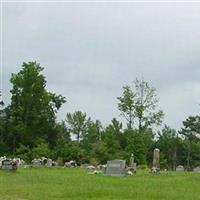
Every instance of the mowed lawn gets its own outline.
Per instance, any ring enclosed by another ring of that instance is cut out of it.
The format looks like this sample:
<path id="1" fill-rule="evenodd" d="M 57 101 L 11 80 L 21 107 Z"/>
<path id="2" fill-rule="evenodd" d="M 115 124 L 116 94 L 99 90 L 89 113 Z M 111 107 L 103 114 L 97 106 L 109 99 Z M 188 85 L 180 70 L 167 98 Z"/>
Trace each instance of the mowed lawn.
<path id="1" fill-rule="evenodd" d="M 83 200 L 87 199 L 100 200 L 129 200 L 127 199 L 142 200 L 200 200 L 200 174 L 196 173 L 167 172 L 155 175 L 140 171 L 136 175 L 125 177 L 110 177 L 99 174 L 100 175 L 88 175 L 86 170 L 80 169 L 50 168 L 43 168 L 39 169 L 18 169 L 17 173 L 0 171 L 0 200 L 59 200 L 70 199 Z"/>

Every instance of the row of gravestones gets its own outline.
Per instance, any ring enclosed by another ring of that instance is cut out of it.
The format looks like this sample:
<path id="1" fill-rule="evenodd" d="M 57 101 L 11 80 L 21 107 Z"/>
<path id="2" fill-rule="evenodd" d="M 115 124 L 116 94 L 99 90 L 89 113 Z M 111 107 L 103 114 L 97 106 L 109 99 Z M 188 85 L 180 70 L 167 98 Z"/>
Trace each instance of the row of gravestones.
<path id="1" fill-rule="evenodd" d="M 133 172 L 136 172 L 136 163 L 134 162 L 134 158 L 133 153 L 130 158 L 130 164 L 127 170 L 126 165 L 126 161 L 124 160 L 111 160 L 107 162 L 106 171 L 106 175 L 115 176 L 122 176 L 126 175 L 128 169 L 129 170 Z M 32 162 L 32 166 L 36 167 L 45 166 L 56 166 L 56 163 L 50 159 L 43 157 L 40 159 L 34 159 Z M 17 168 L 17 163 L 15 160 L 9 159 L 5 159 L 1 161 L 1 163 L 0 168 L 4 170 L 16 170 Z M 160 168 L 159 167 L 159 152 L 160 150 L 156 148 L 153 153 L 153 165 L 151 171 L 154 173 L 159 172 Z M 175 169 L 179 172 L 184 171 L 184 167 L 180 165 Z M 200 167 L 197 167 L 193 170 L 196 172 L 200 172 Z"/>
<path id="2" fill-rule="evenodd" d="M 15 171 L 16 171 L 18 166 L 20 165 L 24 165 L 24 161 L 18 158 L 17 159 L 15 158 L 13 159 L 7 158 L 4 156 L 5 157 L 0 157 L 0 169 L 4 170 Z M 36 159 L 32 160 L 32 165 L 30 166 L 35 167 L 40 167 L 45 166 L 49 167 L 53 166 L 57 166 L 57 163 L 48 158 L 43 157 L 39 159 Z"/>
<path id="3" fill-rule="evenodd" d="M 115 176 L 123 176 L 127 174 L 126 161 L 124 160 L 109 160 L 111 161 L 107 161 L 106 174 L 106 175 Z M 160 150 L 156 148 L 153 153 L 153 163 L 151 171 L 153 173 L 158 173 L 160 171 L 159 162 L 159 154 Z M 134 169 L 135 172 L 136 170 L 136 163 L 134 163 L 134 160 L 133 155 L 132 153 L 130 160 L 130 169 Z M 180 165 L 176 167 L 176 171 L 178 172 L 182 172 L 184 171 L 184 167 L 181 165 Z M 200 166 L 197 167 L 193 169 L 194 172 L 199 172 L 200 174 Z"/>
<path id="4" fill-rule="evenodd" d="M 49 158 L 43 157 L 42 158 L 36 159 L 36 158 L 31 161 L 31 166 L 34 167 L 41 167 L 45 166 L 48 167 L 57 166 L 58 165 L 57 162 L 56 162 Z"/>
<path id="5" fill-rule="evenodd" d="M 176 171 L 179 172 L 184 172 L 185 171 L 184 166 L 180 165 L 179 164 L 176 168 Z M 193 171 L 196 172 L 200 173 L 200 166 L 198 166 L 194 168 Z"/>
<path id="6" fill-rule="evenodd" d="M 125 176 L 127 173 L 126 164 L 125 160 L 111 160 L 107 162 L 106 175 L 113 176 Z M 180 165 L 176 167 L 176 171 L 179 172 L 184 172 L 184 167 Z M 197 167 L 192 171 L 200 173 L 200 167 Z M 153 173 L 158 171 L 152 171 Z"/>

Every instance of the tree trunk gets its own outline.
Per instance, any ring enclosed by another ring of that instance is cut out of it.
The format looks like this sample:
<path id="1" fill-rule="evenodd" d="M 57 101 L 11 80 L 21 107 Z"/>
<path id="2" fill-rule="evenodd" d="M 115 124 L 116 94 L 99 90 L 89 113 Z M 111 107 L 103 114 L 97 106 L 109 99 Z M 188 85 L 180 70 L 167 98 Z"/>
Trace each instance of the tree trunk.
<path id="1" fill-rule="evenodd" d="M 177 154 L 176 147 L 173 151 L 172 161 L 173 165 L 173 171 L 175 171 L 176 167 L 177 158 Z"/>
<path id="2" fill-rule="evenodd" d="M 192 141 L 188 140 L 188 146 L 187 159 L 187 170 L 190 170 L 190 166 L 191 152 L 191 142 Z"/>

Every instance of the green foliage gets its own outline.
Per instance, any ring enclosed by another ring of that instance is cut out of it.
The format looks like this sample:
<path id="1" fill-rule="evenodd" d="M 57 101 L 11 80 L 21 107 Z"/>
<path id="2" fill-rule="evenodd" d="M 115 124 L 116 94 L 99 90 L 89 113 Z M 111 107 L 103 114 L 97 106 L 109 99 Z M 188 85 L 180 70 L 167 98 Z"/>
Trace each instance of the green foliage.
<path id="1" fill-rule="evenodd" d="M 6 110 L 4 109 L 1 110 L 0 108 L 0 155 L 4 155 L 8 153 L 9 151 L 9 149 L 7 145 L 6 144 L 7 136 L 6 132 L 7 133 L 6 127 L 7 121 L 6 116 L 6 112 L 5 114 Z"/>
<path id="2" fill-rule="evenodd" d="M 147 161 L 150 162 L 151 156 L 149 155 L 149 151 L 152 150 L 154 134 L 152 130 L 152 125 L 160 125 L 162 121 L 163 116 L 163 112 L 158 109 L 158 99 L 155 88 L 151 87 L 147 81 L 136 79 L 134 82 L 133 89 L 129 86 L 123 87 L 123 91 L 122 96 L 117 98 L 119 100 L 118 107 L 122 114 L 128 122 L 128 129 L 124 132 L 125 137 L 120 137 L 120 143 L 121 147 L 125 148 L 128 153 L 127 156 L 134 152 L 137 162 L 144 165 Z M 133 126 L 135 128 L 133 131 Z"/>
<path id="3" fill-rule="evenodd" d="M 184 121 L 183 122 L 183 126 L 184 126 L 179 133 L 184 136 L 185 140 L 184 141 L 184 146 L 186 150 L 186 159 L 184 159 L 188 162 L 186 164 L 188 171 L 189 169 L 190 171 L 195 164 L 197 159 L 198 161 L 199 159 L 200 152 L 199 149 L 195 147 L 198 147 L 200 143 L 199 135 L 200 137 L 200 116 L 198 115 L 196 116 L 190 116 Z"/>
<path id="4" fill-rule="evenodd" d="M 155 124 L 156 125 L 160 125 L 162 121 L 161 121 L 163 117 L 163 113 L 161 110 L 157 110 L 158 99 L 157 96 L 155 88 L 152 87 L 146 82 L 143 79 L 141 80 L 136 79 L 134 82 L 134 87 L 131 91 L 131 86 L 127 86 L 123 87 L 123 92 L 121 97 L 118 97 L 119 103 L 118 102 L 118 107 L 121 112 L 121 113 L 128 121 L 128 127 L 131 128 L 134 124 L 136 128 L 137 127 L 138 127 L 139 133 L 143 132 L 148 128 Z"/>
<path id="5" fill-rule="evenodd" d="M 97 143 L 102 140 L 102 125 L 100 121 L 98 120 L 97 120 L 94 122 L 90 120 L 91 121 L 88 121 L 87 125 L 87 129 L 84 135 L 83 134 L 83 138 L 81 142 L 81 145 L 85 150 L 90 151 L 91 151 L 92 145 L 96 143 Z"/>
<path id="6" fill-rule="evenodd" d="M 22 159 L 28 163 L 30 163 L 32 159 L 32 153 L 30 148 L 29 147 L 22 144 L 16 149 L 16 156 Z"/>
<path id="7" fill-rule="evenodd" d="M 13 74 L 10 81 L 13 86 L 11 92 L 12 96 L 11 99 L 11 103 L 8 107 L 7 117 L 8 123 L 8 145 L 13 153 L 14 153 L 21 143 L 26 146 L 29 145 L 31 149 L 37 145 L 37 140 L 41 138 L 45 141 L 50 143 L 50 145 L 54 145 L 54 140 L 56 137 L 56 131 L 54 130 L 56 115 L 56 113 L 63 103 L 65 103 L 65 98 L 60 95 L 48 92 L 45 88 L 46 86 L 46 82 L 45 78 L 41 73 L 43 69 L 38 63 L 34 62 L 27 63 L 23 63 L 22 68 L 19 73 Z"/>
<path id="8" fill-rule="evenodd" d="M 126 153 L 127 151 L 126 160 L 128 160 L 129 159 L 131 154 L 133 153 L 134 155 L 135 160 L 137 164 L 146 164 L 146 159 L 145 146 L 143 138 L 144 137 L 140 134 L 139 134 L 137 130 L 128 129 L 124 131 L 127 136 L 127 142 Z"/>
<path id="9" fill-rule="evenodd" d="M 44 143 L 40 143 L 42 144 L 39 144 L 35 147 L 32 149 L 32 157 L 35 158 L 47 157 L 51 157 L 51 153 L 49 148 L 48 145 L 49 144 Z"/>
<path id="10" fill-rule="evenodd" d="M 62 157 L 58 157 L 57 160 L 58 166 L 63 166 L 64 165 L 63 158 Z"/>
<path id="11" fill-rule="evenodd" d="M 128 127 L 131 128 L 133 123 L 134 113 L 134 109 L 135 103 L 134 99 L 135 95 L 131 89 L 130 86 L 125 86 L 124 85 L 123 90 L 122 96 L 117 98 L 119 101 L 118 105 L 118 109 L 121 111 L 121 115 L 125 117 L 125 118 L 128 122 Z"/>
<path id="12" fill-rule="evenodd" d="M 87 129 L 88 123 L 90 122 L 90 118 L 87 119 L 86 113 L 82 113 L 81 111 L 75 111 L 73 114 L 69 113 L 67 113 L 66 117 L 66 121 L 70 131 L 72 134 L 76 135 L 76 138 L 79 143 L 80 141 L 85 134 Z"/>
<path id="13" fill-rule="evenodd" d="M 52 157 L 52 153 L 49 148 L 48 144 L 44 143 L 41 143 L 39 144 L 35 147 L 31 149 L 29 146 L 24 146 L 26 145 L 21 144 L 16 150 L 15 156 L 20 158 L 24 160 L 28 163 L 29 163 L 35 158 L 40 158 L 44 156 L 45 157 Z"/>
<path id="14" fill-rule="evenodd" d="M 176 166 L 181 163 L 181 155 L 183 151 L 182 141 L 180 137 L 175 130 L 170 128 L 170 127 L 165 125 L 161 132 L 158 133 L 159 137 L 158 141 L 157 142 L 157 147 L 161 150 L 163 157 L 163 161 L 166 160 L 164 165 L 167 163 L 169 163 L 164 167 L 175 170 Z"/>
<path id="15" fill-rule="evenodd" d="M 171 170 L 171 169 L 175 170 L 173 169 L 175 168 L 170 168 L 170 164 L 172 163 L 169 163 L 165 156 L 166 156 L 162 151 L 160 154 L 160 168 L 163 169 Z"/>
<path id="16" fill-rule="evenodd" d="M 100 163 L 107 163 L 107 160 L 111 159 L 110 158 L 109 154 L 108 153 L 106 144 L 103 142 L 102 141 L 92 144 L 92 146 L 89 156 L 90 154 L 90 157 L 96 158 L 99 164 Z"/>
<path id="17" fill-rule="evenodd" d="M 148 166 L 144 164 L 143 165 L 139 165 L 137 166 L 137 170 L 147 170 L 148 168 Z"/>
<path id="18" fill-rule="evenodd" d="M 57 112 L 66 101 L 63 96 L 47 91 L 46 86 L 46 79 L 42 72 L 43 68 L 36 62 L 23 63 L 21 70 L 16 74 L 12 74 L 10 81 L 12 85 L 11 94 L 11 103 L 6 108 L 2 109 L 2 103 L 0 109 L 0 155 L 17 156 L 29 162 L 34 158 L 45 156 L 57 160 L 62 164 L 66 161 L 75 160 L 80 164 L 85 162 L 100 163 L 105 163 L 109 160 L 116 159 L 126 159 L 128 162 L 133 152 L 136 163 L 143 166 L 150 165 L 151 167 L 153 150 L 156 146 L 161 150 L 160 157 L 160 164 L 162 168 L 174 169 L 179 164 L 185 165 L 189 169 L 200 164 L 200 142 L 199 138 L 200 130 L 200 116 L 189 116 L 183 123 L 183 127 L 179 132 L 166 126 L 159 132 L 155 141 L 153 127 L 161 124 L 163 116 L 163 112 L 158 109 L 158 99 L 155 88 L 151 87 L 147 81 L 135 79 L 133 86 L 124 86 L 122 94 L 118 99 L 118 108 L 122 115 L 127 121 L 128 126 L 127 129 L 123 129 L 122 123 L 115 118 L 112 119 L 110 124 L 103 126 L 99 120 L 93 120 L 80 110 L 73 113 L 67 113 L 65 121 L 57 122 L 56 117 Z M 73 141 L 75 135 L 77 141 Z"/>
<path id="19" fill-rule="evenodd" d="M 94 166 L 97 166 L 98 165 L 98 161 L 94 158 L 91 158 L 89 163 Z"/>
<path id="20" fill-rule="evenodd" d="M 76 162 L 81 163 L 88 162 L 89 160 L 89 158 L 84 149 L 82 148 L 81 147 L 79 143 L 72 141 L 74 142 L 64 142 L 60 141 L 55 147 L 53 150 L 53 154 L 52 158 L 56 160 L 59 156 L 59 158 L 62 158 L 63 162 L 64 162 L 72 160 L 76 160 Z"/>

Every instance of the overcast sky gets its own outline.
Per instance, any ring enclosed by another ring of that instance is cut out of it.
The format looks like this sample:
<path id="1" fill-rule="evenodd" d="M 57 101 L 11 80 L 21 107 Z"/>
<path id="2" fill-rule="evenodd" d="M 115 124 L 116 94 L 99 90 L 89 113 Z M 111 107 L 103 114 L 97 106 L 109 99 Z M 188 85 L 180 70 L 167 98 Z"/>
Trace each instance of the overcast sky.
<path id="1" fill-rule="evenodd" d="M 136 77 L 143 78 L 156 88 L 160 100 L 159 105 L 165 114 L 164 122 L 174 128 L 180 129 L 183 120 L 188 116 L 198 114 L 200 109 L 200 3 L 122 3 L 117 2 L 113 3 L 83 3 L 7 3 L 3 2 L 3 95 L 5 103 L 9 104 L 11 85 L 9 81 L 11 73 L 16 73 L 20 70 L 22 62 L 37 61 L 45 68 L 44 74 L 47 78 L 47 90 L 66 96 L 68 101 L 62 108 L 59 114 L 59 119 L 64 119 L 66 113 L 80 110 L 85 112 L 94 119 L 98 119 L 107 125 L 113 117 L 120 119 L 116 98 L 122 94 L 122 86 L 131 84 Z"/>

